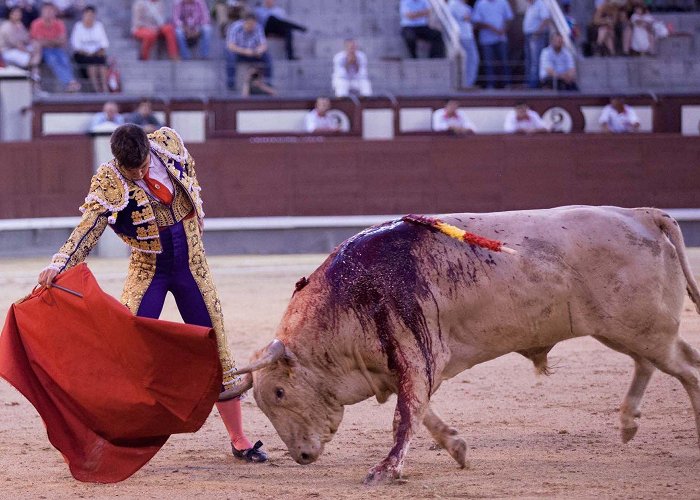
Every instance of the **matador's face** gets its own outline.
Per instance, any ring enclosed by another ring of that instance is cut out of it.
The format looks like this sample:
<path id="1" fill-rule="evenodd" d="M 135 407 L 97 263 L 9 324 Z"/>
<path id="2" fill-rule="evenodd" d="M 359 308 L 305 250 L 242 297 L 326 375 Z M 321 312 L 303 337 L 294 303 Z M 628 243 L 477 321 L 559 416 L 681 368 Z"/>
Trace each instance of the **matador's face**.
<path id="1" fill-rule="evenodd" d="M 120 165 L 120 171 L 124 177 L 132 181 L 142 180 L 147 174 L 149 169 L 150 163 L 150 151 L 146 157 L 144 161 L 140 166 L 133 168 L 126 168 Z"/>

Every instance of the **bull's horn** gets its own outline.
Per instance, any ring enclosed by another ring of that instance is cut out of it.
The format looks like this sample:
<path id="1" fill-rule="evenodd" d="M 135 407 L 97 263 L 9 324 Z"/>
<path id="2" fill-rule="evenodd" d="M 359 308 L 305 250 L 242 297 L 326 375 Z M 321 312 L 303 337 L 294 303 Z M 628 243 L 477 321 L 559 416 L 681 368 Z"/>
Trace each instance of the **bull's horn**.
<path id="1" fill-rule="evenodd" d="M 238 375 L 253 372 L 271 364 L 281 359 L 285 351 L 285 347 L 282 341 L 276 339 L 270 343 L 263 351 L 260 358 L 249 365 L 239 369 L 233 372 L 233 375 Z"/>
<path id="2" fill-rule="evenodd" d="M 225 386 L 225 389 L 219 395 L 219 401 L 224 401 L 232 399 L 241 396 L 245 392 L 252 388 L 253 384 L 253 379 L 251 374 L 246 374 L 238 380 L 231 384 Z"/>

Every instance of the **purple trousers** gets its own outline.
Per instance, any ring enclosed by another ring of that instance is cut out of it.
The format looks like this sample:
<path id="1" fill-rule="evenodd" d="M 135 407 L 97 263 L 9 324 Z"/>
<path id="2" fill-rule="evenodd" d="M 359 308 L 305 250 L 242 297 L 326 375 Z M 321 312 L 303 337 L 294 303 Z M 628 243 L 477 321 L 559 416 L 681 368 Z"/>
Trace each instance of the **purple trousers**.
<path id="1" fill-rule="evenodd" d="M 190 271 L 188 246 L 185 231 L 182 222 L 161 230 L 160 237 L 163 252 L 157 256 L 155 274 L 150 285 L 144 295 L 136 315 L 138 316 L 158 319 L 161 314 L 167 292 L 172 292 L 178 309 L 185 323 L 212 328 L 212 322 L 202 295 Z"/>

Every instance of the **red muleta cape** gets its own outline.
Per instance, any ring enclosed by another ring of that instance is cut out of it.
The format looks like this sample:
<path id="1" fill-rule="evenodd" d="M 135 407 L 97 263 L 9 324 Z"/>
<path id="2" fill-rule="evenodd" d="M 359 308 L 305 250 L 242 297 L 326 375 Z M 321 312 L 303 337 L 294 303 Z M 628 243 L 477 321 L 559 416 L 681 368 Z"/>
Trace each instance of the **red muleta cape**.
<path id="1" fill-rule="evenodd" d="M 81 264 L 57 276 L 56 284 L 83 294 L 82 298 L 56 288 L 39 289 L 10 308 L 0 340 L 0 374 L 26 397 L 36 409 L 45 423 L 49 440 L 63 455 L 73 476 L 80 481 L 110 483 L 126 479 L 149 461 L 165 443 L 171 434 L 197 431 L 204 423 L 218 397 L 222 376 L 214 330 L 208 328 L 133 316 L 126 307 L 100 289 L 94 277 L 85 264 Z"/>

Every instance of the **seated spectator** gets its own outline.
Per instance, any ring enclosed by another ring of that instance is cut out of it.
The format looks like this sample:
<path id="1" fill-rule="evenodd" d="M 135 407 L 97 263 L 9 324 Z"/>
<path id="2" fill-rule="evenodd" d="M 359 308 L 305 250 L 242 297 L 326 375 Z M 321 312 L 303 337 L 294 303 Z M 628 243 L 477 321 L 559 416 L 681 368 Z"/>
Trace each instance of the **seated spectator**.
<path id="1" fill-rule="evenodd" d="M 162 127 L 162 123 L 156 117 L 152 110 L 151 100 L 145 99 L 140 101 L 135 111 L 127 115 L 124 120 L 127 123 L 132 123 L 138 125 L 148 133 L 150 133 Z"/>
<path id="2" fill-rule="evenodd" d="M 242 89 L 241 96 L 248 97 L 252 95 L 267 95 L 272 96 L 277 95 L 277 91 L 265 82 L 260 68 L 252 67 L 249 70 L 248 76 Z"/>
<path id="3" fill-rule="evenodd" d="M 84 6 L 84 2 L 81 0 L 51 0 L 57 9 L 57 16 L 64 19 L 73 19 L 82 10 Z"/>
<path id="4" fill-rule="evenodd" d="M 597 30 L 596 41 L 593 51 L 596 54 L 603 56 L 614 56 L 616 52 L 615 47 L 615 26 L 617 18 L 617 10 L 613 5 L 603 2 L 596 7 L 593 19 L 593 24 Z"/>
<path id="5" fill-rule="evenodd" d="M 169 58 L 173 60 L 179 60 L 177 42 L 175 32 L 173 25 L 167 22 L 166 11 L 166 7 L 163 0 L 135 0 L 132 6 L 132 23 L 131 32 L 133 36 L 141 42 L 140 60 L 149 60 L 151 49 L 161 35 L 164 38 Z"/>
<path id="6" fill-rule="evenodd" d="M 474 87 L 478 74 L 480 58 L 474 35 L 474 29 L 471 21 L 472 11 L 467 0 L 449 0 L 449 7 L 450 11 L 460 28 L 460 42 L 465 52 L 465 58 L 464 73 L 462 79 L 462 88 L 470 88 Z"/>
<path id="7" fill-rule="evenodd" d="M 12 8 L 17 7 L 21 9 L 21 21 L 26 29 L 30 28 L 32 22 L 39 17 L 39 11 L 37 7 L 38 0 L 6 0 L 0 7 L 0 18 L 9 18 L 9 12 Z"/>
<path id="8" fill-rule="evenodd" d="M 9 18 L 0 25 L 0 53 L 5 64 L 13 65 L 25 69 L 29 69 L 34 80 L 38 80 L 39 76 L 38 67 L 41 61 L 41 47 L 36 43 L 32 43 L 29 33 L 22 23 L 22 9 L 19 7 L 12 7 L 9 12 Z"/>
<path id="9" fill-rule="evenodd" d="M 245 0 L 216 0 L 212 10 L 214 14 L 216 25 L 222 38 L 225 38 L 228 28 L 232 23 L 242 19 L 246 11 L 246 4 Z"/>
<path id="10" fill-rule="evenodd" d="M 80 91 L 81 87 L 74 75 L 69 55 L 64 47 L 67 40 L 65 24 L 56 17 L 57 13 L 56 7 L 51 2 L 46 2 L 41 6 L 40 17 L 33 22 L 30 28 L 30 34 L 33 40 L 41 46 L 42 58 L 51 70 L 65 90 L 72 92 Z"/>
<path id="11" fill-rule="evenodd" d="M 654 54 L 655 50 L 655 37 L 654 28 L 655 18 L 649 13 L 649 9 L 644 5 L 639 5 L 635 7 L 634 14 L 630 17 L 630 22 L 632 26 L 632 30 L 630 47 L 635 52 L 642 55 L 649 54 Z"/>
<path id="12" fill-rule="evenodd" d="M 326 97 L 319 97 L 316 101 L 314 109 L 309 112 L 305 119 L 305 125 L 306 131 L 310 133 L 319 132 L 336 132 L 340 130 L 340 124 L 338 118 L 328 113 L 331 106 L 330 100 Z"/>
<path id="13" fill-rule="evenodd" d="M 574 91 L 578 90 L 576 79 L 576 67 L 574 59 L 572 55 L 568 49 L 564 47 L 563 38 L 559 33 L 553 33 L 550 40 L 550 45 L 543 50 L 540 58 L 539 77 L 544 88 L 555 88 L 558 90 L 567 90 Z"/>
<path id="14" fill-rule="evenodd" d="M 125 120 L 123 116 L 119 114 L 119 108 L 116 102 L 112 101 L 107 101 L 103 106 L 102 111 L 95 114 L 92 119 L 89 129 L 90 132 L 101 131 L 99 132 L 114 130 L 117 126 L 125 124 Z"/>
<path id="15" fill-rule="evenodd" d="M 459 108 L 459 102 L 455 100 L 449 100 L 444 107 L 435 111 L 432 116 L 432 127 L 433 131 L 440 132 L 448 131 L 457 134 L 471 134 L 475 133 L 476 129 L 474 125 Z"/>
<path id="16" fill-rule="evenodd" d="M 351 92 L 363 96 L 369 96 L 373 93 L 371 83 L 368 77 L 367 64 L 367 58 L 364 52 L 357 49 L 357 42 L 353 39 L 347 39 L 345 42 L 345 49 L 334 56 L 333 61 L 333 65 L 332 84 L 336 97 L 347 97 Z"/>
<path id="17" fill-rule="evenodd" d="M 260 24 L 264 29 L 266 35 L 274 35 L 282 37 L 285 41 L 285 48 L 288 61 L 297 59 L 294 54 L 293 41 L 293 31 L 296 30 L 303 32 L 307 32 L 307 28 L 288 20 L 284 9 L 276 5 L 276 0 L 263 0 L 263 4 L 255 9 L 255 13 Z"/>
<path id="18" fill-rule="evenodd" d="M 411 58 L 417 58 L 416 45 L 418 39 L 428 41 L 430 45 L 429 58 L 440 58 L 445 57 L 445 46 L 443 41 L 441 32 L 429 27 L 431 8 L 427 0 L 401 0 L 400 5 L 401 27 L 401 34 L 404 39 L 410 54 Z"/>
<path id="19" fill-rule="evenodd" d="M 226 39 L 226 59 L 227 87 L 231 90 L 235 89 L 236 79 L 236 67 L 239 62 L 255 63 L 261 67 L 265 81 L 269 86 L 272 75 L 272 63 L 268 51 L 267 42 L 263 31 L 254 14 L 248 13 L 244 18 L 232 24 L 229 28 Z"/>
<path id="20" fill-rule="evenodd" d="M 548 132 L 546 125 L 538 113 L 530 109 L 527 104 L 522 102 L 517 104 L 514 110 L 509 111 L 505 118 L 504 127 L 504 132 L 509 133 L 530 134 L 537 133 Z"/>
<path id="21" fill-rule="evenodd" d="M 498 66 L 501 70 L 501 78 L 498 87 L 509 87 L 511 80 L 511 70 L 508 58 L 508 34 L 509 23 L 513 20 L 514 16 L 508 0 L 477 0 L 474 6 L 472 21 L 479 31 L 478 42 L 481 49 L 482 59 L 486 81 L 486 88 L 496 88 L 496 80 L 495 73 Z"/>
<path id="22" fill-rule="evenodd" d="M 178 45 L 180 54 L 183 59 L 188 60 L 192 58 L 190 47 L 199 44 L 199 48 L 200 54 L 203 59 L 208 59 L 210 55 L 210 51 L 212 32 L 211 19 L 207 5 L 204 0 L 177 0 L 174 6 L 173 13 L 173 18 Z"/>
<path id="23" fill-rule="evenodd" d="M 107 57 L 106 50 L 110 45 L 103 24 L 96 20 L 96 11 L 94 6 L 88 6 L 83 9 L 82 19 L 74 25 L 70 40 L 74 52 L 73 56 L 76 63 L 85 70 L 93 88 L 97 92 L 109 93 L 107 78 Z"/>
<path id="24" fill-rule="evenodd" d="M 626 133 L 638 131 L 640 127 L 640 122 L 633 108 L 625 104 L 623 98 L 619 97 L 613 97 L 609 105 L 605 106 L 599 118 L 599 123 L 603 132 L 618 133 Z"/>

